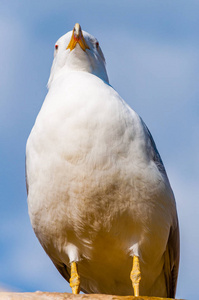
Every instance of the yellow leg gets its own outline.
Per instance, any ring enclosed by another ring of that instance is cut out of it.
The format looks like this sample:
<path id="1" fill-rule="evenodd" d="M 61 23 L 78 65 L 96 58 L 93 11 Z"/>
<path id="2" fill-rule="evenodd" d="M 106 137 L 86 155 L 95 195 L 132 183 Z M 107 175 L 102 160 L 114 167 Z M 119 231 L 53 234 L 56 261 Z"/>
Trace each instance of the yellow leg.
<path id="1" fill-rule="evenodd" d="M 72 289 L 72 293 L 75 294 L 79 294 L 80 290 L 80 276 L 78 274 L 77 270 L 77 266 L 76 262 L 72 262 L 71 265 L 71 271 L 70 286 Z"/>
<path id="2" fill-rule="evenodd" d="M 130 274 L 130 279 L 131 279 L 134 291 L 134 296 L 139 296 L 139 283 L 141 279 L 141 274 L 140 269 L 139 258 L 138 256 L 134 256 L 133 259 L 133 266 L 132 270 Z"/>

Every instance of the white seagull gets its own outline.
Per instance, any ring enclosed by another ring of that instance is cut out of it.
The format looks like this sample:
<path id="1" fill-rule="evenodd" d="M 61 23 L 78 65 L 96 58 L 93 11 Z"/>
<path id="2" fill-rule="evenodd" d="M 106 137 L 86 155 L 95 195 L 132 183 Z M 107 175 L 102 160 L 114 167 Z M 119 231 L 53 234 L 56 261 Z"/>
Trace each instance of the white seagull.
<path id="1" fill-rule="evenodd" d="M 76 24 L 73 30 L 62 36 L 55 45 L 54 59 L 48 84 L 49 90 L 27 142 L 26 153 L 26 168 L 29 214 L 33 229 L 42 246 L 58 270 L 69 283 L 74 294 L 81 290 L 87 293 L 96 293 L 126 295 L 141 295 L 165 297 L 175 297 L 179 260 L 179 231 L 175 200 L 164 166 L 148 128 L 136 112 L 132 110 L 109 84 L 103 53 L 96 38 L 81 29 L 80 25 Z"/>

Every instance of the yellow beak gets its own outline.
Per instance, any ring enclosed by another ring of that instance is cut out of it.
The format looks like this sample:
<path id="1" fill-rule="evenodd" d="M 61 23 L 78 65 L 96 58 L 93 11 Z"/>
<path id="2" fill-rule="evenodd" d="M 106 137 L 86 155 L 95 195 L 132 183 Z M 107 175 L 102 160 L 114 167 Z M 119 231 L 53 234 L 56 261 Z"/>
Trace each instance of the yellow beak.
<path id="1" fill-rule="evenodd" d="M 82 32 L 81 27 L 77 22 L 74 27 L 71 39 L 68 45 L 67 49 L 70 49 L 71 52 L 75 47 L 77 43 L 79 44 L 83 51 L 86 51 L 86 49 L 90 49 L 88 45 L 87 45 Z"/>

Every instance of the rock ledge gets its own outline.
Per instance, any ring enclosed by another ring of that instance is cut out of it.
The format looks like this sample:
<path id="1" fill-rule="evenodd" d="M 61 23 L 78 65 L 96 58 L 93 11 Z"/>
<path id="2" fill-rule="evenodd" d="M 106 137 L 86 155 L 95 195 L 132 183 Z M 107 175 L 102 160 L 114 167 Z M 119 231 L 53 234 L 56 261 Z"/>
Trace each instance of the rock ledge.
<path id="1" fill-rule="evenodd" d="M 0 292 L 0 300 L 83 300 L 134 300 L 171 300 L 171 298 L 148 297 L 146 296 L 135 297 L 133 296 L 117 296 L 113 295 L 93 294 L 83 294 L 75 295 L 68 293 L 53 293 L 45 292 L 25 293 L 20 293 L 4 292 Z M 183 299 L 178 299 L 181 300 Z"/>

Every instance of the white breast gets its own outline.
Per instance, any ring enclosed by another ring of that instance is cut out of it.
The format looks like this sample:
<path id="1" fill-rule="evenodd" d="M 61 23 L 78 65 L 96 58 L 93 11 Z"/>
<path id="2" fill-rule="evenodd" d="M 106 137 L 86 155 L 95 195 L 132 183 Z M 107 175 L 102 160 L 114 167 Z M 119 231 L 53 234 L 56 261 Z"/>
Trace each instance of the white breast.
<path id="1" fill-rule="evenodd" d="M 166 177 L 159 170 L 147 151 L 149 141 L 146 132 L 138 115 L 128 107 L 114 90 L 97 77 L 83 72 L 73 73 L 68 77 L 58 78 L 56 83 L 50 89 L 27 143 L 27 175 L 29 186 L 28 198 L 30 218 L 34 229 L 41 243 L 51 257 L 68 265 L 70 258 L 80 260 L 80 268 L 85 286 L 89 283 L 91 292 L 106 292 L 106 285 L 112 285 L 114 291 L 116 281 L 120 280 L 121 292 L 125 288 L 127 273 L 129 277 L 131 265 L 131 255 L 138 253 L 142 258 L 145 274 L 149 274 L 148 268 L 153 265 L 153 272 L 150 271 L 151 281 L 147 278 L 145 286 L 147 290 L 161 273 L 163 265 L 163 254 L 166 247 L 166 243 L 175 210 L 173 195 Z M 107 262 L 106 271 L 111 273 L 111 282 L 103 279 L 104 267 L 100 260 Z M 93 278 L 101 283 L 98 290 L 96 284 L 92 285 Z M 131 291 L 131 284 L 129 279 L 128 286 Z M 144 262 L 149 263 L 145 268 Z"/>

